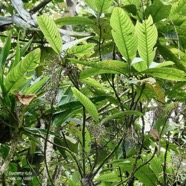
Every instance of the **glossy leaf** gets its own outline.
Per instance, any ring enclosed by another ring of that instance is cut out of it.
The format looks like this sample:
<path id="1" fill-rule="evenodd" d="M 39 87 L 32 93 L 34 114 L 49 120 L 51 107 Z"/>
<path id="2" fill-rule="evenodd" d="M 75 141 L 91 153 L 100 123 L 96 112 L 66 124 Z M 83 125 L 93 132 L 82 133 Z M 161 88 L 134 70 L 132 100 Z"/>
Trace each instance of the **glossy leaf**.
<path id="1" fill-rule="evenodd" d="M 119 8 L 114 8 L 114 9 L 111 16 L 110 22 L 112 29 L 112 34 L 117 47 L 120 52 L 130 65 L 131 61 L 132 61 L 136 54 L 137 46 L 137 37 L 135 33 L 135 28 L 131 20 L 128 15 L 123 9 Z"/>
<path id="2" fill-rule="evenodd" d="M 88 112 L 93 118 L 94 120 L 98 121 L 98 117 L 99 117 L 97 109 L 90 99 L 83 94 L 77 89 L 73 87 L 72 90 L 74 94 L 74 95 L 83 105 Z"/>
<path id="3" fill-rule="evenodd" d="M 54 51 L 59 54 L 62 52 L 62 39 L 60 34 L 58 28 L 55 23 L 51 18 L 46 15 L 42 15 L 42 16 L 37 17 L 38 23 L 40 28 L 44 35 L 46 39 L 49 43 Z"/>

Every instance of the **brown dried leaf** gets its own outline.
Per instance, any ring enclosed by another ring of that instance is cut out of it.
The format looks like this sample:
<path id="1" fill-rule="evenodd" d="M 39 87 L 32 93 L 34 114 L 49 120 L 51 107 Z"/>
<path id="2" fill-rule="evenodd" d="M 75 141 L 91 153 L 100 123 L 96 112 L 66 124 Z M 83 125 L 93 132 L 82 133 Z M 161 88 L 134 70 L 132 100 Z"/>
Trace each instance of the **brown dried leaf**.
<path id="1" fill-rule="evenodd" d="M 15 93 L 15 95 L 18 101 L 23 104 L 23 105 L 28 106 L 33 99 L 37 97 L 35 94 L 33 94 L 23 95 L 19 93 Z"/>
<path id="2" fill-rule="evenodd" d="M 153 139 L 158 140 L 159 140 L 159 135 L 157 130 L 152 128 L 150 131 L 150 135 L 151 135 Z"/>

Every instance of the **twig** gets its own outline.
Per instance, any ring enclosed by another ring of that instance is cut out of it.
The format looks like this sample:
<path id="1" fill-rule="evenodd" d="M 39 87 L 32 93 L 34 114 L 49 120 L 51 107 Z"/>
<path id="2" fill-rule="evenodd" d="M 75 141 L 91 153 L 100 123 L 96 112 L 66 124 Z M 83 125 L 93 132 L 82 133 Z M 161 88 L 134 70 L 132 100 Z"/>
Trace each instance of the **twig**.
<path id="1" fill-rule="evenodd" d="M 99 171 L 105 163 L 116 151 L 122 142 L 123 140 L 123 138 L 121 138 L 118 143 L 110 154 L 106 156 L 106 157 L 95 171 L 94 170 L 93 176 L 95 176 Z"/>
<path id="2" fill-rule="evenodd" d="M 31 11 L 28 11 L 32 14 L 33 14 L 40 10 L 41 9 L 43 9 L 46 5 L 52 1 L 53 0 L 44 0 L 35 7 L 29 10 Z"/>
<path id="3" fill-rule="evenodd" d="M 170 132 L 168 132 L 168 139 L 166 141 L 166 147 L 164 157 L 163 171 L 164 185 L 165 186 L 167 186 L 167 175 L 166 171 L 167 167 L 167 155 L 168 151 L 169 143 Z"/>
<path id="4" fill-rule="evenodd" d="M 83 178 L 86 174 L 86 166 L 85 163 L 86 165 L 85 156 L 85 147 L 86 141 L 85 136 L 86 130 L 85 132 L 86 126 L 86 113 L 84 105 L 83 108 L 83 118 L 82 133 L 82 154 L 83 168 Z"/>
<path id="5" fill-rule="evenodd" d="M 79 164 L 78 160 L 77 160 L 75 155 L 72 153 L 74 152 L 72 152 L 67 148 L 58 144 L 55 143 L 47 139 L 47 141 L 47 142 L 56 146 L 57 147 L 59 147 L 63 149 L 69 153 L 75 162 L 78 168 L 79 172 L 81 176 L 82 178 L 83 176 L 80 165 Z M 45 140 L 46 140 L 46 138 L 41 135 L 34 133 L 23 128 L 24 131 L 28 133 L 34 135 L 32 136 L 36 136 Z"/>
<path id="6" fill-rule="evenodd" d="M 15 134 L 14 138 L 13 138 L 11 146 L 8 154 L 6 158 L 6 159 L 1 167 L 0 171 L 0 175 L 3 175 L 7 169 L 10 162 L 12 158 L 17 147 L 19 136 L 18 134 Z"/>
<path id="7" fill-rule="evenodd" d="M 133 182 L 134 174 L 136 171 L 137 163 L 140 157 L 141 157 L 142 151 L 144 144 L 144 137 L 145 125 L 145 121 L 143 116 L 141 117 L 142 121 L 142 137 L 140 149 L 134 163 L 132 172 L 130 176 L 129 181 L 128 180 L 129 185 Z M 140 106 L 142 112 L 142 105 L 140 102 Z"/>

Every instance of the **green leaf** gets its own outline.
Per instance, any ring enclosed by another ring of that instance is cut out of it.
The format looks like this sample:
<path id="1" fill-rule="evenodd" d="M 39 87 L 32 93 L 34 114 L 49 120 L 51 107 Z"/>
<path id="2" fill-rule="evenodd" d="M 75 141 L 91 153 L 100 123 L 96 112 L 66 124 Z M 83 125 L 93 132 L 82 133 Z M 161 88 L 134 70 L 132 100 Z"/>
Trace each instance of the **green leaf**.
<path id="1" fill-rule="evenodd" d="M 168 66 L 171 66 L 175 64 L 174 62 L 170 61 L 165 61 L 161 63 L 152 62 L 152 64 L 151 62 L 150 68 L 160 68 Z"/>
<path id="2" fill-rule="evenodd" d="M 82 81 L 91 86 L 99 89 L 105 92 L 105 88 L 96 80 L 92 78 L 89 77 L 89 78 L 82 79 Z"/>
<path id="3" fill-rule="evenodd" d="M 21 54 L 20 51 L 20 45 L 18 40 L 16 48 L 16 52 L 15 59 L 11 67 L 11 68 L 17 65 L 20 61 Z"/>
<path id="4" fill-rule="evenodd" d="M 46 15 L 44 15 L 37 17 L 37 18 L 39 26 L 45 37 L 55 52 L 59 54 L 62 52 L 62 39 L 59 31 L 58 28 L 53 20 L 54 19 L 52 19 Z"/>
<path id="5" fill-rule="evenodd" d="M 142 72 L 145 73 L 151 76 L 167 80 L 178 81 L 186 81 L 186 73 L 183 71 L 173 68 L 163 67 L 165 68 L 154 68 L 148 69 Z"/>
<path id="6" fill-rule="evenodd" d="M 85 2 L 89 7 L 95 11 L 96 9 L 95 0 L 85 0 Z"/>
<path id="7" fill-rule="evenodd" d="M 134 174 L 136 178 L 140 181 L 145 185 L 152 186 L 157 186 L 157 178 L 156 176 L 150 168 L 146 165 L 142 167 Z"/>
<path id="8" fill-rule="evenodd" d="M 163 19 L 167 18 L 169 15 L 171 9 L 171 5 L 164 5 L 160 0 L 156 0 L 152 2 L 154 3 L 153 4 L 147 7 L 145 11 L 146 16 L 147 18 L 150 14 L 152 16 L 154 23 L 155 23 L 162 20 Z"/>
<path id="9" fill-rule="evenodd" d="M 117 7 L 118 8 L 114 8 L 114 9 L 111 16 L 110 22 L 112 29 L 112 34 L 115 42 L 120 52 L 125 58 L 129 64 L 130 66 L 131 61 L 132 61 L 136 54 L 137 46 L 137 37 L 135 33 L 135 28 L 131 20 L 126 12 L 122 9 Z"/>
<path id="10" fill-rule="evenodd" d="M 167 120 L 171 114 L 173 110 L 174 109 L 178 107 L 178 103 L 177 102 L 173 102 L 169 104 L 168 104 L 163 108 L 162 109 L 161 111 L 160 109 L 160 115 L 153 127 L 155 129 L 157 129 L 158 133 L 160 133 L 160 129 L 167 121 Z"/>
<path id="11" fill-rule="evenodd" d="M 104 123 L 110 120 L 115 119 L 120 119 L 124 117 L 122 116 L 129 115 L 143 116 L 143 114 L 141 112 L 133 110 L 127 110 L 125 111 L 121 111 L 114 114 L 105 118 L 106 119 L 103 119 L 101 123 L 103 124 Z"/>
<path id="12" fill-rule="evenodd" d="M 90 68 L 88 69 L 87 69 L 81 72 L 80 75 L 80 79 L 82 79 L 92 76 L 102 74 L 107 74 L 105 73 L 112 74 L 116 74 L 120 73 L 112 70 L 108 70 L 95 68 Z"/>
<path id="13" fill-rule="evenodd" d="M 72 54 L 76 56 L 77 57 L 81 58 L 84 57 L 88 57 L 92 55 L 94 50 L 93 51 L 95 44 L 90 43 L 88 44 L 87 44 L 76 46 L 73 47 L 68 50 L 68 54 Z"/>
<path id="14" fill-rule="evenodd" d="M 90 99 L 88 98 L 77 89 L 73 87 L 72 86 L 72 90 L 74 94 L 74 95 L 83 105 L 88 112 L 93 118 L 95 121 L 98 121 L 99 116 L 98 113 L 97 109 Z"/>
<path id="15" fill-rule="evenodd" d="M 40 61 L 40 49 L 35 49 L 35 50 L 31 52 L 23 58 L 23 60 L 17 64 L 14 68 L 11 69 L 9 73 L 8 73 L 4 82 L 5 87 L 7 91 L 8 93 L 14 85 L 15 84 L 21 80 L 25 77 L 26 79 L 26 73 L 34 71 L 35 69 L 38 65 Z"/>
<path id="16" fill-rule="evenodd" d="M 138 51 L 140 56 L 146 64 L 146 65 L 148 69 L 153 60 L 155 55 L 156 50 L 154 49 L 154 45 L 155 45 L 157 40 L 158 34 L 156 26 L 153 23 L 153 21 L 151 16 L 149 16 L 147 20 L 146 20 L 142 23 L 141 24 L 138 20 L 136 26 L 136 30 L 138 37 Z"/>
<path id="17" fill-rule="evenodd" d="M 20 52 L 20 56 L 24 56 L 27 51 L 29 48 L 33 40 L 33 39 L 34 38 L 30 39 L 28 43 L 27 43 L 21 48 Z"/>
<path id="18" fill-rule="evenodd" d="M 115 171 L 111 172 L 103 174 L 101 174 L 98 178 L 94 179 L 98 181 L 111 182 L 118 182 L 120 179 L 118 173 Z"/>
<path id="19" fill-rule="evenodd" d="M 87 128 L 85 128 L 85 151 L 87 154 L 88 155 L 90 153 L 91 149 L 91 135 Z M 82 143 L 82 135 L 80 135 L 81 145 Z"/>
<path id="20" fill-rule="evenodd" d="M 33 82 L 33 83 L 30 87 L 25 90 L 22 91 L 22 94 L 28 95 L 29 94 L 34 94 L 38 92 L 45 84 L 49 78 L 45 76 L 44 78 L 43 76 L 42 80 L 40 77 L 35 80 L 37 81 Z"/>
<path id="21" fill-rule="evenodd" d="M 181 62 L 175 54 L 167 47 L 162 45 L 163 44 L 157 43 L 158 51 L 163 57 L 165 60 L 170 60 L 174 62 L 175 63 L 175 67 L 186 72 L 186 68 Z"/>
<path id="22" fill-rule="evenodd" d="M 73 63 L 77 63 L 87 66 L 93 67 L 98 69 L 107 70 L 115 71 L 120 73 L 125 74 L 128 72 L 128 65 L 124 62 L 116 60 L 104 60 L 100 62 L 94 62 L 84 61 L 80 61 L 72 58 L 68 59 Z"/>
<path id="23" fill-rule="evenodd" d="M 159 178 L 161 173 L 162 173 L 163 169 L 162 168 L 161 161 L 158 157 L 154 157 L 150 162 L 151 169 L 152 169 L 157 178 Z"/>
<path id="24" fill-rule="evenodd" d="M 6 42 L 0 55 L 0 68 L 1 70 L 4 65 L 9 54 L 11 46 L 11 34 L 10 32 L 7 38 Z"/>
<path id="25" fill-rule="evenodd" d="M 147 69 L 147 66 L 145 61 L 141 61 L 143 60 L 140 58 L 142 60 L 133 64 L 131 65 L 139 72 L 141 72 Z"/>
<path id="26" fill-rule="evenodd" d="M 86 17 L 74 16 L 76 17 L 66 17 L 60 18 L 55 21 L 55 23 L 61 25 L 59 26 L 70 25 L 86 25 L 90 26 L 94 25 L 95 27 L 95 22 L 90 19 Z"/>
<path id="27" fill-rule="evenodd" d="M 159 102 L 160 101 L 161 103 L 165 103 L 165 95 L 164 91 L 160 86 L 158 82 L 152 82 L 148 81 L 144 83 L 146 84 L 146 86 L 150 88 L 150 89 L 154 91 L 154 92 L 157 96 Z"/>
<path id="28" fill-rule="evenodd" d="M 110 7 L 113 1 L 114 0 L 95 0 L 95 4 L 97 9 L 97 11 L 99 14 L 107 12 L 107 11 Z"/>

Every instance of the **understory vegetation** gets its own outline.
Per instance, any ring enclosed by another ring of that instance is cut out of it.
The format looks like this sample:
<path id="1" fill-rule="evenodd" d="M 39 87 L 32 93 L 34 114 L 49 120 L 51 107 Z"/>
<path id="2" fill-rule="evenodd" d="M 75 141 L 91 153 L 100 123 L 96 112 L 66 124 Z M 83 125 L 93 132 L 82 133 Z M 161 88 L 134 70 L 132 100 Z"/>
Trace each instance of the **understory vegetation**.
<path id="1" fill-rule="evenodd" d="M 12 0 L 0 2 L 0 185 L 5 186 L 13 185 L 56 186 L 91 186 L 95 185 L 106 186 L 132 185 L 137 186 L 167 186 L 186 185 L 186 64 L 186 0 L 65 0 Z"/>

